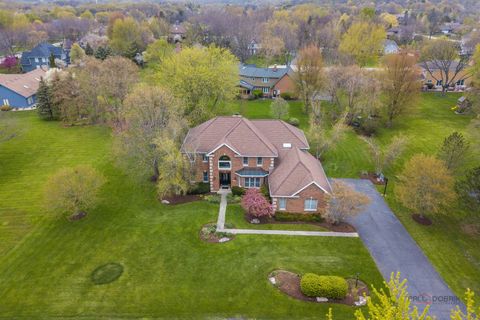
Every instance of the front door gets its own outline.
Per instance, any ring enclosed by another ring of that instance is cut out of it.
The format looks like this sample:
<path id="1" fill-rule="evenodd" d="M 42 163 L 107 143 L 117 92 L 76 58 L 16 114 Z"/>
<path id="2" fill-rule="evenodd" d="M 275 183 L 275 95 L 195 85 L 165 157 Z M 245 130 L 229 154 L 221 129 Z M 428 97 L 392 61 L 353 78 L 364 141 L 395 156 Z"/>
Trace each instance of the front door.
<path id="1" fill-rule="evenodd" d="M 220 172 L 220 186 L 230 186 L 231 180 L 231 174 L 226 172 Z"/>

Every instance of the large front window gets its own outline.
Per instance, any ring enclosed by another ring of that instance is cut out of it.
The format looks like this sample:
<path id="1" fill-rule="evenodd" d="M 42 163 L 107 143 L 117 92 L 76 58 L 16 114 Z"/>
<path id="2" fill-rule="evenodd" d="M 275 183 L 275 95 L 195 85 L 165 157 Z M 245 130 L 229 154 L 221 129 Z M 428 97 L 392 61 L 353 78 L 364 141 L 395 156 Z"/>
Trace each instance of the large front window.
<path id="1" fill-rule="evenodd" d="M 260 186 L 260 178 L 256 177 L 249 177 L 245 178 L 245 187 L 248 188 L 259 188 Z"/>
<path id="2" fill-rule="evenodd" d="M 262 89 L 264 94 L 268 94 L 270 90 L 270 88 L 268 87 L 263 87 Z"/>
<path id="3" fill-rule="evenodd" d="M 218 168 L 221 169 L 231 169 L 231 162 L 229 157 L 227 156 L 221 156 L 219 159 L 218 164 Z"/>
<path id="4" fill-rule="evenodd" d="M 317 210 L 317 206 L 318 202 L 316 199 L 310 198 L 308 199 L 306 199 L 304 203 L 304 210 L 307 211 L 315 211 Z"/>

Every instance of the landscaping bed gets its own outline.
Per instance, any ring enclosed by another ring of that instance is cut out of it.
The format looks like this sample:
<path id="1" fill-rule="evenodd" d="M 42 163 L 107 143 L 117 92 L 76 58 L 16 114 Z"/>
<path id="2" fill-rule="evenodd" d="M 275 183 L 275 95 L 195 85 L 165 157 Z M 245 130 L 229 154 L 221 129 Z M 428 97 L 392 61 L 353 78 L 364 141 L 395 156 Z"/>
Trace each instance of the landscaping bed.
<path id="1" fill-rule="evenodd" d="M 269 274 L 268 281 L 282 292 L 293 298 L 304 301 L 320 303 L 333 303 L 354 306 L 359 297 L 370 294 L 367 285 L 360 280 L 358 280 L 357 287 L 357 291 L 355 294 L 355 287 L 357 280 L 352 278 L 346 279 L 348 286 L 347 296 L 343 299 L 328 299 L 328 301 L 318 301 L 316 297 L 311 297 L 307 296 L 302 293 L 300 284 L 301 280 L 301 276 L 292 272 L 284 270 L 275 270 Z"/>
<path id="2" fill-rule="evenodd" d="M 376 174 L 372 172 L 367 172 L 369 173 L 362 173 L 360 176 L 361 180 L 362 179 L 370 180 L 373 184 L 378 185 L 385 185 L 385 181 L 383 181 L 379 180 L 377 175 Z"/>
<path id="3" fill-rule="evenodd" d="M 166 197 L 162 199 L 162 203 L 167 204 L 173 205 L 187 203 L 188 203 L 201 200 L 204 198 L 200 195 L 189 194 L 185 195 L 180 195 L 168 197 Z M 168 203 L 164 202 L 168 200 Z"/>
<path id="4" fill-rule="evenodd" d="M 213 243 L 222 243 L 227 242 L 233 240 L 234 236 L 235 235 L 216 231 L 216 222 L 215 224 L 214 222 L 203 225 L 199 233 L 199 235 L 200 239 L 206 242 Z M 233 228 L 233 226 L 229 224 L 228 228 Z"/>

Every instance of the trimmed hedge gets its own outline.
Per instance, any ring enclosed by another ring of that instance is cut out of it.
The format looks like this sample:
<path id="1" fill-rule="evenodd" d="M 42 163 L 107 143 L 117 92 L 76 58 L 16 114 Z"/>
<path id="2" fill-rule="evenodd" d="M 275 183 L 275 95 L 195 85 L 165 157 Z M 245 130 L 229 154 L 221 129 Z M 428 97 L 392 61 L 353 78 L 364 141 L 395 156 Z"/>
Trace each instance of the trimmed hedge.
<path id="1" fill-rule="evenodd" d="M 300 284 L 302 293 L 310 297 L 325 297 L 331 299 L 343 299 L 347 295 L 348 287 L 348 283 L 344 278 L 336 276 L 323 276 L 311 273 L 308 273 L 302 276 Z"/>
<path id="2" fill-rule="evenodd" d="M 258 89 L 256 89 L 252 91 L 253 98 L 254 96 L 257 99 L 263 97 L 263 94 L 262 90 Z"/>
<path id="3" fill-rule="evenodd" d="M 0 111 L 8 111 L 12 110 L 12 107 L 11 107 L 7 105 L 3 105 L 0 107 Z"/>
<path id="4" fill-rule="evenodd" d="M 289 92 L 282 92 L 279 96 L 285 100 L 291 100 L 295 99 L 295 95 L 293 93 Z"/>
<path id="5" fill-rule="evenodd" d="M 243 196 L 245 194 L 246 190 L 247 189 L 237 186 L 232 186 L 231 189 L 232 194 L 235 196 Z"/>
<path id="6" fill-rule="evenodd" d="M 313 213 L 304 214 L 306 213 L 294 213 L 282 211 L 277 211 L 275 214 L 275 220 L 285 222 L 323 222 L 323 219 L 320 214 Z"/>
<path id="7" fill-rule="evenodd" d="M 290 118 L 288 121 L 288 123 L 294 126 L 298 127 L 300 123 L 299 119 L 295 118 Z"/>
<path id="8" fill-rule="evenodd" d="M 210 186 L 208 183 L 200 182 L 194 184 L 189 191 L 188 194 L 195 195 L 201 194 L 205 194 L 210 192 Z"/>

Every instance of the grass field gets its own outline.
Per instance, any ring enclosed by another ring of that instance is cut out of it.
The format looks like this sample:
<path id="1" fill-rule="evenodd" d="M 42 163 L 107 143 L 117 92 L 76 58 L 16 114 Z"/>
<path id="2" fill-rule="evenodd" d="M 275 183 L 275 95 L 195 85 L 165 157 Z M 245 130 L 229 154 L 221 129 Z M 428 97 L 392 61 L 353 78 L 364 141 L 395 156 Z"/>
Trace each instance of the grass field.
<path id="1" fill-rule="evenodd" d="M 399 158 L 393 167 L 385 173 L 390 178 L 386 198 L 389 204 L 410 233 L 427 255 L 441 275 L 458 296 L 463 296 L 465 289 L 469 287 L 480 294 L 480 234 L 469 231 L 469 227 L 480 231 L 480 215 L 468 212 L 458 204 L 453 205 L 452 209 L 442 215 L 433 218 L 434 223 L 431 227 L 420 226 L 411 219 L 409 211 L 404 208 L 396 201 L 393 193 L 395 185 L 396 178 L 403 168 L 404 162 L 417 153 L 436 154 L 442 143 L 444 138 L 455 131 L 462 132 L 471 143 L 474 151 L 470 157 L 465 168 L 470 168 L 480 163 L 479 142 L 468 128 L 471 120 L 471 116 L 455 115 L 451 109 L 460 95 L 452 93 L 442 97 L 439 93 L 423 93 L 415 109 L 407 115 L 400 117 L 391 129 L 381 128 L 376 136 L 382 144 L 388 143 L 395 135 L 400 134 L 406 136 L 409 141 L 405 152 Z M 329 177 L 345 177 L 358 178 L 361 171 L 373 171 L 373 164 L 365 144 L 355 133 L 351 132 L 337 147 L 326 154 L 323 165 Z M 251 118 L 269 117 L 269 105 L 266 100 L 252 102 L 241 110 L 242 114 Z M 308 124 L 308 118 L 302 115 L 300 102 L 290 102 L 290 115 L 301 119 L 301 128 L 306 128 Z"/>
<path id="2" fill-rule="evenodd" d="M 8 319 L 67 318 L 97 319 L 102 318 L 224 318 L 228 317 L 249 318 L 315 318 L 324 316 L 329 306 L 303 302 L 288 298 L 268 283 L 267 276 L 273 269 L 282 268 L 301 273 L 308 272 L 353 276 L 359 271 L 363 280 L 378 287 L 383 282 L 369 254 L 359 239 L 274 236 L 237 236 L 233 241 L 222 244 L 211 244 L 200 241 L 198 235 L 201 225 L 216 220 L 218 206 L 204 202 L 172 206 L 161 205 L 155 198 L 153 184 L 131 179 L 114 166 L 111 151 L 111 139 L 109 131 L 102 127 L 82 127 L 64 128 L 57 122 L 41 122 L 34 112 L 8 113 L 17 122 L 18 136 L 0 145 L 0 318 Z M 74 222 L 56 218 L 44 211 L 42 207 L 43 186 L 47 178 L 60 168 L 77 164 L 91 164 L 105 175 L 108 181 L 101 195 L 101 204 L 83 220 Z M 117 281 L 103 285 L 94 285 L 90 275 L 97 267 L 111 262 L 121 264 L 125 270 Z M 347 319 L 353 312 L 352 307 L 334 306 L 334 312 L 338 319 Z"/>

